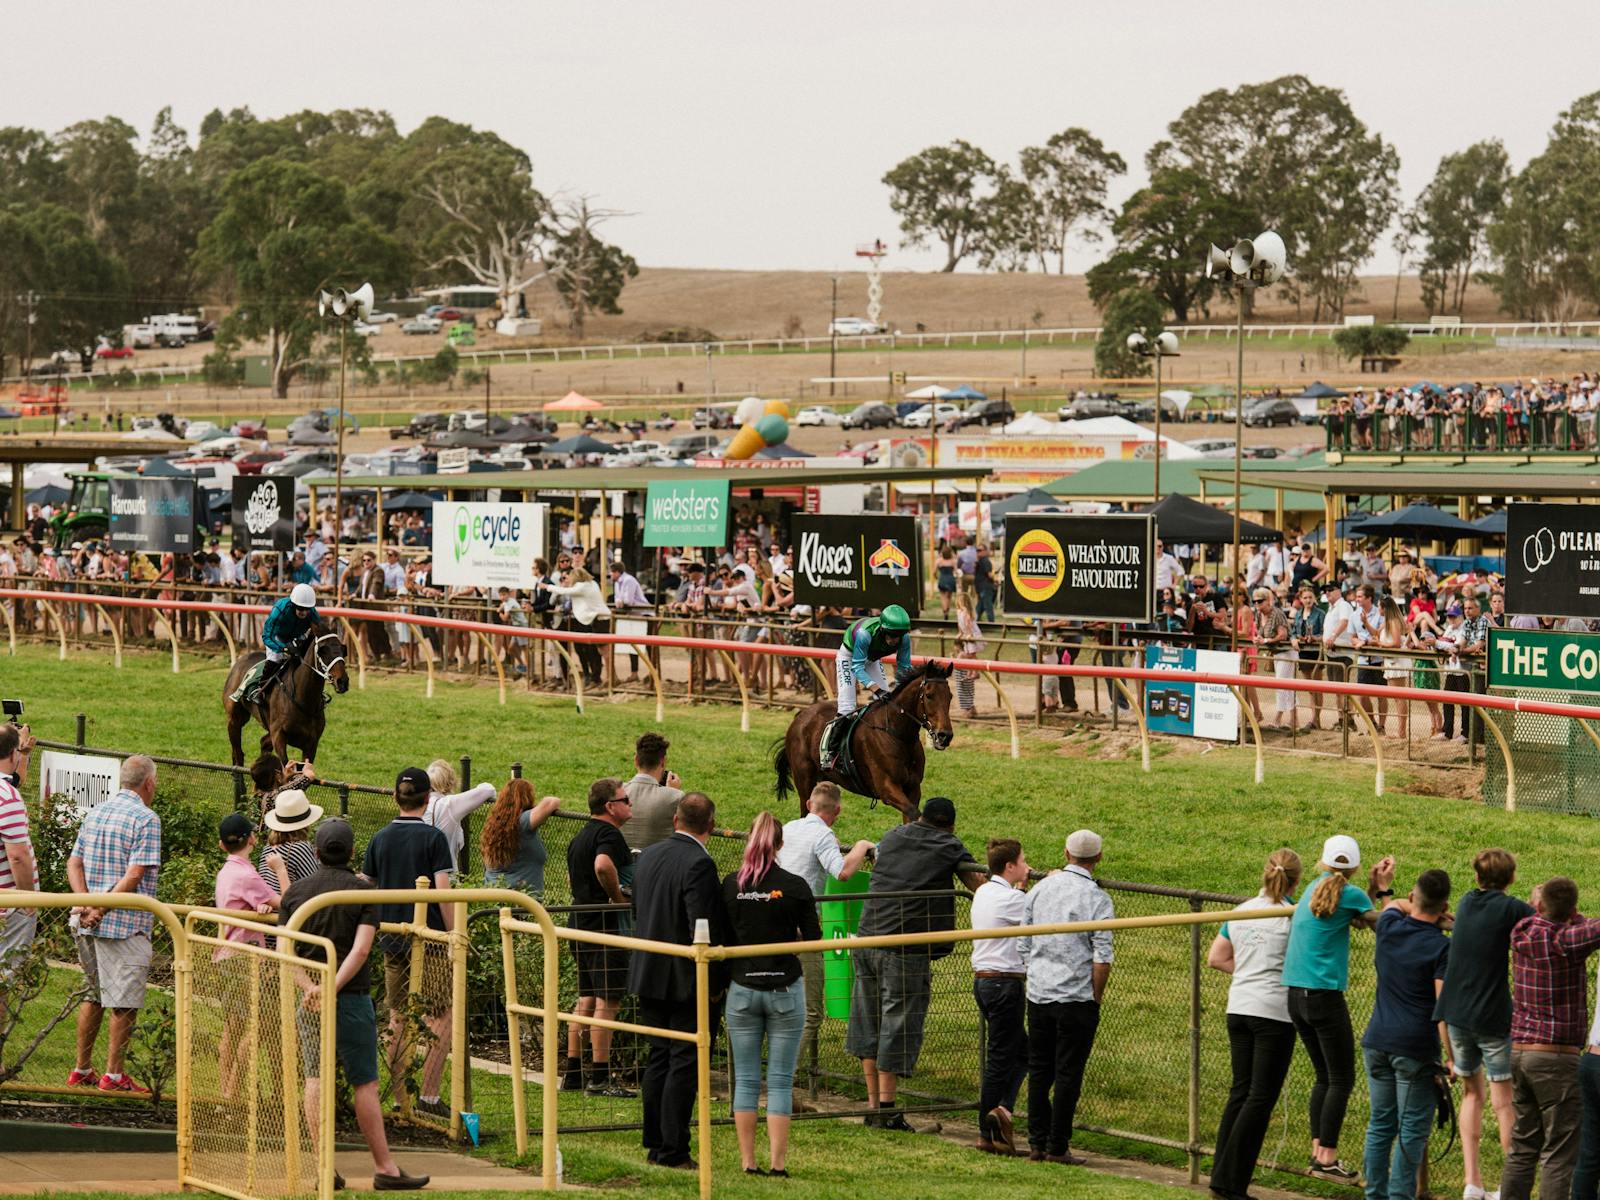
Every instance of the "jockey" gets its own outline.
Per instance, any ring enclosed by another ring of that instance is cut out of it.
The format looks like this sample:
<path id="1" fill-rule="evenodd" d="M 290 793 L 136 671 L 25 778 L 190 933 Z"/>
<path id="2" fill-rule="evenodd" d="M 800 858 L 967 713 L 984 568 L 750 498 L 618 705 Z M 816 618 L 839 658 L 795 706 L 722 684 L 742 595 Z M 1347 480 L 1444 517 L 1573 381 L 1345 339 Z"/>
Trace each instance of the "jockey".
<path id="1" fill-rule="evenodd" d="M 859 619 L 847 630 L 836 658 L 838 716 L 825 730 L 822 741 L 822 770 L 831 770 L 837 767 L 838 750 L 831 745 L 837 729 L 857 708 L 857 691 L 862 688 L 870 698 L 889 691 L 881 661 L 893 656 L 897 678 L 911 671 L 910 617 L 900 605 L 888 605 L 879 616 Z"/>
<path id="2" fill-rule="evenodd" d="M 246 698 L 259 699 L 281 671 L 289 647 L 308 632 L 322 625 L 316 609 L 316 595 L 310 584 L 300 583 L 294 586 L 289 596 L 277 600 L 263 625 L 264 661 L 256 664 L 241 683 L 232 698 L 236 703 Z"/>

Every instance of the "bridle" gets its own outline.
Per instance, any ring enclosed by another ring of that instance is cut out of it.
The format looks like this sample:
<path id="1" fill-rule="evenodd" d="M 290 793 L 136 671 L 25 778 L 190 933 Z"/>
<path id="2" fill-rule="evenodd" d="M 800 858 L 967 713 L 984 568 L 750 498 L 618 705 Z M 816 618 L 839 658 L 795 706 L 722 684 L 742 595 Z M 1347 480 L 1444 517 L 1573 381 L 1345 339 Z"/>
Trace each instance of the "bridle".
<path id="1" fill-rule="evenodd" d="M 325 663 L 321 662 L 320 647 L 324 641 L 337 640 L 338 635 L 334 633 L 329 633 L 317 637 L 310 647 L 309 664 L 312 670 L 324 681 L 328 681 L 332 670 L 338 665 L 345 662 L 345 655 L 340 655 Z M 306 662 L 308 657 L 302 656 L 301 662 Z"/>
<path id="2" fill-rule="evenodd" d="M 916 684 L 919 694 L 918 712 L 907 708 L 894 699 L 892 694 L 886 694 L 874 703 L 873 707 L 886 706 L 909 718 L 932 738 L 936 737 L 938 732 L 934 728 L 930 719 L 920 711 L 925 705 L 925 697 L 922 691 L 928 678 L 924 675 L 918 679 Z M 889 732 L 887 717 L 884 722 L 876 727 Z"/>

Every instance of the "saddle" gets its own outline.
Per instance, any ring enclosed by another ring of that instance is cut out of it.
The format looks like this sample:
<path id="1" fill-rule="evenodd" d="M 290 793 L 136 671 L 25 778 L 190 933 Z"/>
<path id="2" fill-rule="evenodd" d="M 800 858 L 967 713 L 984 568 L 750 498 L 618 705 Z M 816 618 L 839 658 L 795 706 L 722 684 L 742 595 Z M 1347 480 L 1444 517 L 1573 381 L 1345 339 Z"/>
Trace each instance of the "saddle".
<path id="1" fill-rule="evenodd" d="M 852 743 L 855 730 L 863 716 L 872 709 L 873 703 L 858 707 L 853 713 L 836 717 L 825 726 L 819 740 L 818 752 L 819 762 L 824 760 L 826 749 L 831 743 L 835 748 L 835 761 L 832 769 L 846 778 L 852 790 L 859 790 L 860 781 L 853 758 Z"/>

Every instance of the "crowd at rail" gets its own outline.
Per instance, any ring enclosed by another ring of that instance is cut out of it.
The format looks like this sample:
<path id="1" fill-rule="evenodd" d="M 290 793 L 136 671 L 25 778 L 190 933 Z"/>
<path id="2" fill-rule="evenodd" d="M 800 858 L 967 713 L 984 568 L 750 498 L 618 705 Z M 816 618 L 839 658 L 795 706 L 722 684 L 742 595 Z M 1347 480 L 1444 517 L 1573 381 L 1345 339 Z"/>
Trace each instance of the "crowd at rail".
<path id="1" fill-rule="evenodd" d="M 1600 380 L 1585 370 L 1564 381 L 1551 376 L 1507 383 L 1469 382 L 1446 387 L 1430 383 L 1355 390 L 1334 400 L 1324 416 L 1330 448 L 1366 450 L 1466 451 L 1470 450 L 1547 449 L 1581 452 L 1597 449 L 1596 422 L 1600 412 Z"/>
<path id="2" fill-rule="evenodd" d="M 817 900 L 828 884 L 872 865 L 858 937 L 955 931 L 957 885 L 971 890 L 971 929 L 1020 931 L 972 943 L 972 1002 L 984 1025 L 978 1150 L 1070 1167 L 1074 1119 L 1104 1009 L 1124 1002 L 1112 985 L 1114 933 L 1028 933 L 1029 929 L 1114 918 L 1113 899 L 1095 878 L 1113 848 L 1089 828 L 1068 834 L 1060 862 L 1035 871 L 1015 838 L 994 838 L 975 856 L 957 834 L 957 806 L 945 797 L 928 798 L 916 820 L 846 847 L 835 839 L 839 789 L 819 783 L 796 821 L 761 813 L 747 837 L 739 866 L 721 878 L 706 845 L 715 828 L 715 803 L 668 768 L 669 743 L 652 731 L 635 742 L 632 773 L 595 779 L 583 801 L 589 818 L 553 862 L 540 831 L 564 803 L 519 779 L 462 790 L 448 763 L 402 769 L 394 782 L 394 818 L 368 839 L 358 864 L 352 827 L 307 800 L 311 769 L 265 755 L 251 768 L 259 805 L 221 819 L 217 907 L 285 918 L 323 892 L 410 887 L 422 876 L 442 895 L 426 909 L 429 929 L 448 930 L 459 916 L 448 900 L 473 813 L 488 880 L 542 897 L 550 871 L 566 871 L 575 928 L 687 946 L 702 921 L 713 944 L 775 949 L 712 964 L 711 988 L 731 1052 L 732 1106 L 743 1167 L 749 1175 L 786 1176 L 796 1063 L 825 1029 L 821 955 L 782 953 L 782 944 L 820 940 Z M 1367 867 L 1355 839 L 1337 834 L 1325 840 L 1311 873 L 1291 847 L 1267 856 L 1260 892 L 1240 910 L 1293 908 L 1290 917 L 1237 918 L 1220 927 L 1205 961 L 1230 977 L 1225 1023 L 1234 1074 L 1217 1139 L 1210 1189 L 1222 1200 L 1246 1198 L 1297 1044 L 1316 1075 L 1306 1114 L 1310 1173 L 1337 1183 L 1365 1178 L 1368 1196 L 1411 1200 L 1447 1075 L 1459 1079 L 1468 1200 L 1527 1200 L 1541 1171 L 1541 1194 L 1594 1198 L 1600 1178 L 1600 1091 L 1589 1068 L 1600 1053 L 1600 1015 L 1587 1012 L 1586 959 L 1600 947 L 1600 921 L 1580 916 L 1576 883 L 1556 876 L 1517 898 L 1514 856 L 1490 847 L 1470 862 L 1476 886 L 1458 894 L 1442 866 L 1415 871 L 1407 888 L 1391 856 Z M 335 1046 L 382 1191 L 423 1187 L 389 1153 L 379 1096 L 379 985 L 392 1023 L 404 1008 L 413 943 L 378 926 L 408 919 L 409 906 L 350 903 L 313 911 L 303 930 L 329 938 L 336 955 Z M 898 1096 L 922 1054 L 935 964 L 955 947 L 939 940 L 856 951 L 844 1049 L 860 1061 L 871 1127 L 891 1133 L 915 1132 Z M 123 1059 L 145 997 L 151 964 L 151 914 L 84 902 L 71 922 L 85 985 L 69 1087 L 141 1094 Z M 611 1030 L 569 1023 L 565 1057 L 547 1077 L 561 1089 L 626 1099 L 642 1093 L 644 1157 L 661 1168 L 691 1168 L 690 1122 L 697 1095 L 693 1044 L 653 1035 L 640 1077 L 613 1067 Z M 140 754 L 123 761 L 119 792 L 86 815 L 67 864 L 73 892 L 155 894 L 162 849 L 155 762 Z M 613 1021 L 631 997 L 641 1024 L 686 1033 L 695 1028 L 693 964 L 644 950 L 574 941 L 580 1014 Z M 26 810 L 20 797 L 33 741 L 27 727 L 0 725 L 0 888 L 38 889 Z M 1352 929 L 1374 931 L 1377 1001 L 1358 1043 L 1347 1001 Z M 417 1080 L 417 1108 L 448 1117 L 441 1089 L 452 1029 L 448 1007 L 426 1016 L 434 1037 Z M 1499 1189 L 1487 1187 L 1481 1157 L 1483 1115 L 1492 1104 L 1506 1158 Z M 1346 1150 L 1345 1115 L 1360 1070 L 1371 1110 L 1359 1161 Z M 0 955 L 24 953 L 36 933 L 30 909 L 0 910 Z M 223 1038 L 219 1068 L 224 1099 L 244 1081 L 236 1039 Z M 300 1038 L 315 1113 L 316 1023 L 302 1019 Z M 328 1003 L 308 974 L 297 982 L 302 1015 Z M 266 928 L 229 928 L 226 942 L 266 944 Z M 768 1152 L 756 1146 L 764 1064 Z M 94 1057 L 103 1017 L 110 1014 L 104 1071 Z"/>

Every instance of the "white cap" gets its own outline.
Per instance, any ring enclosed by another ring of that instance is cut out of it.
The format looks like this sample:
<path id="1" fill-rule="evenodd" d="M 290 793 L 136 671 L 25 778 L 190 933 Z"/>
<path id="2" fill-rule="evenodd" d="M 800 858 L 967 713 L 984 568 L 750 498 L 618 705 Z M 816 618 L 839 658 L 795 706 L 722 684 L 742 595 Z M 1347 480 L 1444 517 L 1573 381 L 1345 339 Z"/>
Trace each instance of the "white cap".
<path id="1" fill-rule="evenodd" d="M 291 603 L 302 608 L 316 608 L 316 596 L 312 587 L 304 582 L 295 585 L 290 594 Z"/>
<path id="2" fill-rule="evenodd" d="M 1092 859 L 1100 856 L 1103 848 L 1103 839 L 1096 833 L 1087 829 L 1080 829 L 1070 834 L 1066 840 L 1066 852 L 1075 859 Z"/>
<path id="3" fill-rule="evenodd" d="M 1353 869 L 1359 867 L 1361 860 L 1359 846 L 1355 839 L 1347 835 L 1333 835 L 1326 840 L 1322 849 L 1321 860 L 1327 867 L 1339 869 Z"/>

